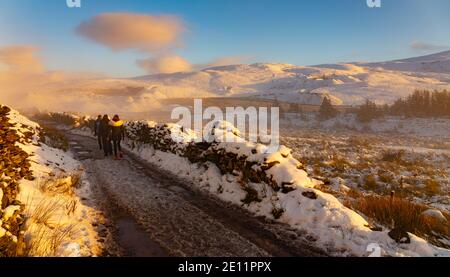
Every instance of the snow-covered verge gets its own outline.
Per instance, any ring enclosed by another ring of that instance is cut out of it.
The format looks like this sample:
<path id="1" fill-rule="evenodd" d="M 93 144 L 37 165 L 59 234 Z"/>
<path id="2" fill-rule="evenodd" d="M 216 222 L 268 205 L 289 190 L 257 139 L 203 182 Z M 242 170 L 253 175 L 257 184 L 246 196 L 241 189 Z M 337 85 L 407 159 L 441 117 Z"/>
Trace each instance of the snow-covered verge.
<path id="1" fill-rule="evenodd" d="M 174 124 L 157 124 L 153 122 L 132 122 L 127 125 L 127 148 L 144 159 L 188 180 L 195 186 L 223 200 L 243 207 L 257 216 L 261 216 L 284 223 L 306 232 L 317 245 L 333 255 L 352 256 L 366 256 L 372 253 L 367 250 L 375 244 L 380 247 L 382 256 L 450 256 L 450 251 L 433 246 L 426 241 L 412 234 L 408 234 L 410 243 L 397 242 L 388 234 L 390 230 L 380 231 L 372 228 L 362 216 L 345 206 L 336 198 L 315 188 L 320 182 L 309 177 L 300 162 L 293 158 L 291 150 L 283 146 L 275 153 L 268 152 L 266 146 L 247 142 L 241 137 L 239 131 L 227 122 L 218 122 L 211 126 L 208 132 L 212 142 L 193 143 L 196 134 Z M 233 138 L 235 142 L 225 142 L 224 137 Z M 177 141 L 173 140 L 175 134 Z"/>
<path id="2" fill-rule="evenodd" d="M 9 236 L 15 244 L 11 251 L 3 252 L 4 249 L 0 249 L 0 255 L 19 256 L 91 256 L 99 254 L 100 248 L 96 240 L 97 233 L 91 223 L 94 219 L 95 210 L 83 204 L 81 198 L 89 192 L 89 185 L 82 173 L 81 164 L 72 158 L 70 154 L 58 149 L 52 148 L 41 142 L 39 125 L 16 112 L 2 105 L 2 128 L 7 124 L 8 133 L 1 136 L 3 149 L 3 140 L 9 140 L 23 162 L 19 164 L 11 164 L 7 167 L 0 168 L 1 172 L 3 192 L 11 186 L 5 180 L 14 179 L 16 174 L 26 170 L 27 174 L 22 178 L 15 178 L 14 199 L 8 199 L 4 194 L 0 212 L 2 216 L 0 232 L 0 237 Z M 5 233 L 1 230 L 7 230 L 11 219 L 17 219 L 18 223 L 13 230 L 16 234 Z"/>
<path id="3" fill-rule="evenodd" d="M 284 126 L 299 129 L 297 128 L 319 129 L 331 131 L 342 130 L 356 131 L 360 132 L 393 134 L 423 137 L 450 138 L 450 119 L 446 118 L 435 119 L 433 118 L 410 118 L 394 117 L 392 116 L 374 120 L 369 123 L 362 123 L 357 120 L 355 114 L 343 114 L 329 120 L 323 121 L 318 120 L 315 115 L 311 113 L 297 114 L 291 113 L 293 114 L 287 114 L 281 123 Z"/>

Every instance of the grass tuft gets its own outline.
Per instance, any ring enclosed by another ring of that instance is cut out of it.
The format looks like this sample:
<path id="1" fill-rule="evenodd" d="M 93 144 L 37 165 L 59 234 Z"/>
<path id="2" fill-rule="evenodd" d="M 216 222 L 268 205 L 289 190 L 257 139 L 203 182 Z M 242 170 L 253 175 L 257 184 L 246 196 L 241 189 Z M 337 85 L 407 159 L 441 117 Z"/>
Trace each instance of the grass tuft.
<path id="1" fill-rule="evenodd" d="M 450 230 L 448 224 L 442 222 L 434 218 L 423 216 L 422 213 L 430 208 L 427 206 L 412 202 L 406 199 L 388 196 L 379 196 L 370 195 L 366 196 L 362 196 L 353 201 L 347 201 L 346 205 L 354 209 L 359 211 L 377 223 L 381 224 L 390 228 L 398 228 L 424 238 L 439 246 L 448 247 L 448 245 L 443 244 L 442 241 L 450 238 Z M 450 215 L 446 214 L 447 219 L 450 219 Z"/>

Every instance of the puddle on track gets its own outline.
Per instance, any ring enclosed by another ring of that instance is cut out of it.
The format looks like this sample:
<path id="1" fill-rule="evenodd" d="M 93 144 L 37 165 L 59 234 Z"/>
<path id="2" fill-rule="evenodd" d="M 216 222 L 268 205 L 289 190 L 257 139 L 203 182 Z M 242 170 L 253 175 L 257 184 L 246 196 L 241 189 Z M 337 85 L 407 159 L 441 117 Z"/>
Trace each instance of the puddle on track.
<path id="1" fill-rule="evenodd" d="M 118 237 L 120 246 L 124 249 L 126 257 L 168 257 L 168 255 L 164 249 L 163 249 L 156 243 L 151 240 L 146 232 L 144 232 L 136 222 L 128 216 L 122 215 L 115 220 L 116 226 L 118 233 Z"/>

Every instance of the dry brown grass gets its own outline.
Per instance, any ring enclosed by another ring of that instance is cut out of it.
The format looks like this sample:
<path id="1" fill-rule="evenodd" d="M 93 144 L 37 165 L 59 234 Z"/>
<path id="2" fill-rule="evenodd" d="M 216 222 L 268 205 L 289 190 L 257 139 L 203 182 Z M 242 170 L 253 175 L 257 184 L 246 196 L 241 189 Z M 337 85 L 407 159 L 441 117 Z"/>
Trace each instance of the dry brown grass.
<path id="1" fill-rule="evenodd" d="M 391 173 L 390 173 L 386 171 L 380 170 L 378 172 L 378 177 L 379 181 L 388 184 L 393 184 L 394 180 L 394 178 Z"/>
<path id="2" fill-rule="evenodd" d="M 335 171 L 344 172 L 351 167 L 351 164 L 343 157 L 339 156 L 335 154 L 332 158 L 330 163 L 330 167 L 331 165 Z"/>
<path id="3" fill-rule="evenodd" d="M 313 164 L 313 173 L 315 176 L 319 176 L 323 175 L 323 173 L 322 169 L 320 165 L 315 164 L 314 166 Z"/>
<path id="4" fill-rule="evenodd" d="M 427 179 L 425 182 L 423 190 L 426 195 L 431 196 L 437 195 L 441 193 L 441 187 L 439 183 L 436 180 L 432 179 Z"/>
<path id="5" fill-rule="evenodd" d="M 65 194 L 71 192 L 71 184 L 70 184 L 68 179 L 52 178 L 50 179 L 40 179 L 38 182 L 38 186 L 39 190 L 43 193 L 52 194 Z"/>
<path id="6" fill-rule="evenodd" d="M 50 227 L 54 223 L 52 220 L 55 216 L 57 212 L 62 206 L 62 201 L 58 199 L 59 200 L 51 200 L 43 198 L 37 204 L 32 211 L 30 208 L 26 209 L 25 213 L 27 217 L 32 220 L 36 223 L 45 225 Z"/>
<path id="7" fill-rule="evenodd" d="M 40 224 L 34 224 L 33 236 L 27 242 L 27 247 L 25 251 L 24 255 L 30 257 L 54 257 L 58 255 L 58 252 L 62 245 L 68 241 L 77 231 L 75 225 L 71 224 L 65 225 L 59 225 L 54 228 L 48 228 L 47 226 Z"/>
<path id="8" fill-rule="evenodd" d="M 55 195 L 56 194 L 65 194 L 72 195 L 74 188 L 80 187 L 81 179 L 81 173 L 76 172 L 69 175 L 60 175 L 49 178 L 42 178 L 38 180 L 38 187 L 41 192 Z"/>
<path id="9" fill-rule="evenodd" d="M 368 149 L 371 148 L 374 143 L 371 139 L 367 138 L 355 137 L 350 137 L 347 141 L 348 145 L 353 147 L 355 146 L 359 146 L 359 147 Z"/>
<path id="10" fill-rule="evenodd" d="M 363 188 L 370 191 L 376 191 L 379 187 L 376 179 L 374 175 L 367 175 L 364 180 Z"/>
<path id="11" fill-rule="evenodd" d="M 440 246 L 445 246 L 438 240 L 444 238 L 450 238 L 450 232 L 448 224 L 443 223 L 437 219 L 423 216 L 422 213 L 429 208 L 427 206 L 412 202 L 406 199 L 396 197 L 384 196 L 376 196 L 370 195 L 368 196 L 362 196 L 353 201 L 347 201 L 346 205 L 364 214 L 377 223 L 387 226 L 390 228 L 398 228 L 422 237 Z M 447 213 L 446 217 L 450 219 Z"/>
<path id="12" fill-rule="evenodd" d="M 24 252 L 25 256 L 49 257 L 60 255 L 59 251 L 62 245 L 70 240 L 77 231 L 74 224 L 66 224 L 63 217 L 69 216 L 75 212 L 78 202 L 69 196 L 74 193 L 74 187 L 80 186 L 81 178 L 81 173 L 74 173 L 69 175 L 62 175 L 39 179 L 37 185 L 43 197 L 35 199 L 32 195 L 28 195 L 27 203 L 30 203 L 26 206 L 25 213 L 27 220 L 25 234 L 26 239 L 25 242 L 26 248 Z"/>
<path id="13" fill-rule="evenodd" d="M 318 184 L 320 185 L 316 185 L 314 188 L 321 191 L 325 193 L 331 194 L 337 197 L 342 195 L 342 193 L 338 191 L 335 191 L 330 185 L 322 184 Z"/>
<path id="14" fill-rule="evenodd" d="M 71 174 L 70 175 L 73 189 L 74 188 L 79 188 L 81 184 L 81 181 L 82 177 L 81 179 L 82 173 L 80 172 L 75 172 Z"/>
<path id="15" fill-rule="evenodd" d="M 56 256 L 57 254 L 58 249 L 70 238 L 75 235 L 77 231 L 76 226 L 73 224 L 67 224 L 65 225 L 61 225 L 56 228 L 53 232 L 50 237 L 50 248 L 53 256 Z"/>
<path id="16" fill-rule="evenodd" d="M 400 163 L 402 163 L 404 160 L 405 151 L 385 151 L 382 155 L 381 160 L 385 162 Z"/>
<path id="17" fill-rule="evenodd" d="M 70 240 L 70 238 L 76 234 L 77 230 L 75 224 L 70 224 L 62 223 L 61 220 L 64 214 L 70 215 L 76 208 L 77 201 L 65 203 L 63 198 L 43 198 L 38 201 L 36 205 L 28 205 L 24 215 L 27 217 L 27 228 L 25 232 L 26 244 L 24 256 L 35 257 L 50 257 L 57 256 L 62 245 Z"/>
<path id="18" fill-rule="evenodd" d="M 356 199 L 362 197 L 363 194 L 357 189 L 353 188 L 349 188 L 351 189 L 347 192 L 346 196 L 352 199 Z"/>
<path id="19" fill-rule="evenodd" d="M 78 203 L 76 200 L 72 200 L 68 202 L 65 206 L 67 215 L 70 215 L 75 213 Z"/>
<path id="20" fill-rule="evenodd" d="M 369 162 L 369 161 L 364 159 L 360 159 L 357 164 L 354 165 L 353 168 L 358 171 L 363 172 L 369 171 L 370 170 L 372 166 Z"/>
<path id="21" fill-rule="evenodd" d="M 58 213 L 65 208 L 62 199 L 53 199 L 43 198 L 35 205 L 29 204 L 25 211 L 25 215 L 27 218 L 27 228 L 25 232 L 25 239 L 26 246 L 23 255 L 31 257 L 41 257 L 56 256 L 59 249 L 76 231 L 75 226 L 68 224 L 61 224 L 61 214 Z"/>

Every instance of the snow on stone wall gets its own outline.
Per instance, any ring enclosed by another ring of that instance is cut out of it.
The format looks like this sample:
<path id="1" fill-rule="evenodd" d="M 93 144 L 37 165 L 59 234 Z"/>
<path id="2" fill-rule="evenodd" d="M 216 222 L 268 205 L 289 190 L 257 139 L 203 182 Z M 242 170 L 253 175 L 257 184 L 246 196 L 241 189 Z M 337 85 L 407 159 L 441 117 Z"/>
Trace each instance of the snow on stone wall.
<path id="1" fill-rule="evenodd" d="M 11 109 L 5 106 L 0 106 L 0 257 L 5 256 L 14 256 L 20 251 L 18 242 L 21 240 L 21 229 L 24 222 L 20 215 L 25 206 L 16 198 L 19 192 L 19 181 L 23 179 L 33 180 L 34 178 L 30 169 L 31 166 L 29 158 L 29 154 L 22 150 L 17 144 L 24 143 L 29 143 L 35 133 L 33 128 L 24 124 L 20 124 L 10 121 L 10 115 Z"/>

